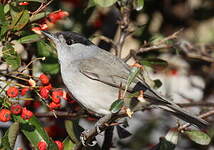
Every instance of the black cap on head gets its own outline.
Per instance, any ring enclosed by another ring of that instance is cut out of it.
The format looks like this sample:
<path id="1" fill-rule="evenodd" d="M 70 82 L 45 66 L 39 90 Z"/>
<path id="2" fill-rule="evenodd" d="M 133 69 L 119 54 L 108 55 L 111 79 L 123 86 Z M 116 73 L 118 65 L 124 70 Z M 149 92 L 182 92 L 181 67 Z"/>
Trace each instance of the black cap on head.
<path id="1" fill-rule="evenodd" d="M 86 45 L 92 45 L 93 43 L 83 36 L 81 34 L 73 32 L 59 32 L 55 34 L 58 38 L 59 35 L 63 35 L 64 39 L 65 39 L 67 44 L 70 45 L 77 43 L 80 43 Z"/>

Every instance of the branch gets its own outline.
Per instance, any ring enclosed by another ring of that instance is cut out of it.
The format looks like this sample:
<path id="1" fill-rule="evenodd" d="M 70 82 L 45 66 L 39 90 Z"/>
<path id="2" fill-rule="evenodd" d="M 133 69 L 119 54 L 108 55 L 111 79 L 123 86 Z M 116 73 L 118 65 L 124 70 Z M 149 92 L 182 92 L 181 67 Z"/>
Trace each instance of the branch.
<path id="1" fill-rule="evenodd" d="M 125 109 L 121 109 L 121 111 L 115 114 L 111 114 L 107 115 L 100 119 L 94 127 L 84 134 L 85 140 L 86 138 L 85 142 L 87 143 L 91 143 L 95 136 L 99 134 L 100 132 L 101 132 L 107 129 L 110 124 L 115 122 L 116 120 L 127 116 L 126 110 Z M 75 148 L 75 150 L 81 150 L 83 147 L 82 143 L 80 142 Z M 98 132 L 97 130 L 99 127 L 99 133 Z M 98 124 L 100 125 L 97 125 Z"/>
<path id="2" fill-rule="evenodd" d="M 56 117 L 54 116 L 68 118 L 74 120 L 80 118 L 86 117 L 89 115 L 85 115 L 85 114 L 81 112 L 81 113 L 64 112 L 60 111 L 54 111 L 54 113 L 50 111 L 51 112 L 39 113 L 35 113 L 35 116 L 38 117 Z"/>
<path id="3" fill-rule="evenodd" d="M 176 32 L 171 35 L 170 35 L 159 41 L 153 45 L 148 47 L 142 47 L 137 51 L 141 52 L 145 52 L 155 50 L 169 48 L 173 47 L 172 45 L 166 44 L 167 41 L 175 39 L 179 36 L 177 35 L 181 33 L 180 32 L 184 29 L 180 29 L 180 30 Z"/>

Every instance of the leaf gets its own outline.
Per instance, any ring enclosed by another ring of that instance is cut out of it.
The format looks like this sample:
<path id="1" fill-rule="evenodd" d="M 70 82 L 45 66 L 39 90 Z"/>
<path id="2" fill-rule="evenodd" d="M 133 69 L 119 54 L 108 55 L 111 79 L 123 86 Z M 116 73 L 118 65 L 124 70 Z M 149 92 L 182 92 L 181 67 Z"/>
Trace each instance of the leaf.
<path id="1" fill-rule="evenodd" d="M 28 35 L 23 37 L 19 39 L 18 38 L 18 42 L 20 42 L 22 44 L 27 44 L 35 42 L 41 40 L 41 36 L 37 34 L 31 34 L 33 35 Z"/>
<path id="2" fill-rule="evenodd" d="M 57 63 L 42 63 L 42 72 L 48 73 L 49 74 L 53 74 L 51 75 L 56 74 L 59 72 L 59 64 Z"/>
<path id="3" fill-rule="evenodd" d="M 185 134 L 193 141 L 198 144 L 203 145 L 208 145 L 210 143 L 211 139 L 207 134 L 201 131 L 197 130 L 191 130 L 189 131 L 184 131 L 184 135 Z"/>
<path id="4" fill-rule="evenodd" d="M 63 150 L 69 150 L 74 149 L 75 145 L 69 138 L 70 137 L 66 137 L 64 141 L 63 140 L 64 148 Z"/>
<path id="5" fill-rule="evenodd" d="M 165 138 L 166 140 L 176 145 L 178 141 L 178 131 L 175 129 L 170 129 L 166 135 Z"/>
<path id="6" fill-rule="evenodd" d="M 48 135 L 44 129 L 42 127 L 38 119 L 34 116 L 29 119 L 30 120 L 25 120 L 23 119 L 19 116 L 13 116 L 15 121 L 16 121 L 20 123 L 20 129 L 22 133 L 23 133 L 35 149 L 37 146 L 38 142 L 42 140 L 46 142 L 48 144 L 48 148 L 52 150 L 57 150 L 57 146 L 56 145 L 53 141 Z"/>
<path id="7" fill-rule="evenodd" d="M 26 10 L 19 12 L 17 15 L 12 21 L 10 28 L 14 30 L 20 30 L 21 29 L 28 23 L 29 19 L 30 16 L 28 11 Z"/>
<path id="8" fill-rule="evenodd" d="M 94 3 L 102 7 L 109 7 L 113 5 L 117 0 L 94 0 Z"/>
<path id="9" fill-rule="evenodd" d="M 5 149 L 2 150 L 11 150 L 8 139 L 8 130 L 7 130 L 4 135 L 1 139 L 1 147 Z"/>
<path id="10" fill-rule="evenodd" d="M 134 0 L 133 3 L 134 9 L 136 9 L 138 11 L 142 10 L 144 6 L 144 0 Z"/>
<path id="11" fill-rule="evenodd" d="M 16 69 L 20 66 L 21 62 L 21 60 L 19 56 L 13 47 L 11 43 L 9 43 L 5 46 L 4 46 L 2 50 L 3 54 L 3 58 L 11 68 L 15 70 Z"/>
<path id="12" fill-rule="evenodd" d="M 174 150 L 175 149 L 175 145 L 172 143 L 168 141 L 164 138 L 160 138 L 160 142 L 150 150 Z"/>
<path id="13" fill-rule="evenodd" d="M 155 81 L 154 79 L 155 86 L 154 84 L 154 88 L 158 89 L 159 88 L 162 86 L 162 82 L 158 79 L 156 79 Z"/>
<path id="14" fill-rule="evenodd" d="M 137 67 L 132 67 L 132 68 L 127 80 L 126 89 L 128 89 L 128 88 L 135 78 L 137 77 L 141 70 L 141 68 Z"/>
<path id="15" fill-rule="evenodd" d="M 76 136 L 74 130 L 74 126 L 72 121 L 70 120 L 65 120 L 65 127 L 66 131 L 68 134 L 70 138 L 70 139 L 76 143 L 80 142 L 79 141 Z"/>
<path id="16" fill-rule="evenodd" d="M 115 101 L 111 104 L 110 110 L 112 113 L 116 113 L 119 112 L 124 105 L 124 100 L 119 99 Z"/>
<path id="17" fill-rule="evenodd" d="M 52 50 L 53 48 L 43 40 L 37 42 L 37 47 L 38 55 L 41 57 L 47 57 L 51 56 Z"/>
<path id="18" fill-rule="evenodd" d="M 164 68 L 168 66 L 168 63 L 164 60 L 157 58 L 144 58 L 144 59 L 140 61 L 140 64 L 154 68 Z"/>
<path id="19" fill-rule="evenodd" d="M 10 8 L 10 5 L 8 4 L 7 3 L 4 7 L 4 12 L 5 14 L 9 12 Z"/>
<path id="20" fill-rule="evenodd" d="M 19 123 L 18 122 L 14 122 L 9 128 L 8 133 L 8 139 L 10 147 L 13 149 L 16 141 L 16 139 L 19 133 Z"/>
<path id="21" fill-rule="evenodd" d="M 96 5 L 94 1 L 95 0 L 89 0 L 87 6 L 84 10 L 84 13 L 86 13 L 88 9 L 92 8 L 90 7 L 95 7 Z"/>
<path id="22" fill-rule="evenodd" d="M 2 4 L 0 2 L 0 25 L 4 23 L 5 19 L 5 17 L 4 8 Z"/>
<path id="23" fill-rule="evenodd" d="M 31 21 L 29 22 L 33 22 L 41 19 L 45 17 L 50 13 L 48 12 L 42 12 L 31 16 L 29 20 Z"/>

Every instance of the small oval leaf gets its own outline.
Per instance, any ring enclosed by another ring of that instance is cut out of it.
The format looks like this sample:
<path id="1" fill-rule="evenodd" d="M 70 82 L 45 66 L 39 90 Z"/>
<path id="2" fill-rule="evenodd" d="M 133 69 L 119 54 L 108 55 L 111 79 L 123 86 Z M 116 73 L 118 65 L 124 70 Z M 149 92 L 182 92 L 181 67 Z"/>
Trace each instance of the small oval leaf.
<path id="1" fill-rule="evenodd" d="M 164 60 L 157 58 L 144 58 L 144 59 L 140 61 L 140 64 L 154 68 L 164 68 L 168 66 L 168 63 Z"/>
<path id="2" fill-rule="evenodd" d="M 188 131 L 185 131 L 184 134 L 186 134 L 190 139 L 196 143 L 200 144 L 201 145 L 208 145 L 210 143 L 211 139 L 207 134 L 201 131 L 197 130 L 192 130 Z"/>
<path id="3" fill-rule="evenodd" d="M 19 132 L 19 127 L 20 127 L 18 122 L 14 122 L 10 127 L 8 131 L 8 139 L 10 147 L 13 149 L 15 144 L 16 139 Z"/>
<path id="4" fill-rule="evenodd" d="M 111 106 L 110 109 L 110 110 L 112 113 L 116 113 L 119 112 L 124 105 L 124 100 L 119 99 L 119 100 L 114 101 Z"/>
<path id="5" fill-rule="evenodd" d="M 24 44 L 32 43 L 40 40 L 41 40 L 41 36 L 37 34 L 31 34 L 33 35 L 28 35 L 23 37 L 17 40 L 21 43 Z"/>
<path id="6" fill-rule="evenodd" d="M 134 0 L 133 2 L 134 8 L 138 11 L 142 10 L 144 6 L 144 0 Z"/>

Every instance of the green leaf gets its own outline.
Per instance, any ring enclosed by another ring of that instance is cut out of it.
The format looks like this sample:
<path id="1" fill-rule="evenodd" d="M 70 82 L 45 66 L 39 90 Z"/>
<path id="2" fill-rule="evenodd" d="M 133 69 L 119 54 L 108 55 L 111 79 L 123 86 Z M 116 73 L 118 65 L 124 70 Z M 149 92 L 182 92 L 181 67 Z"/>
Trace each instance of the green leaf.
<path id="1" fill-rule="evenodd" d="M 72 121 L 70 120 L 65 120 L 65 127 L 66 131 L 68 134 L 70 138 L 70 139 L 76 143 L 80 142 L 79 141 L 76 136 L 75 133 L 74 129 L 74 125 Z"/>
<path id="2" fill-rule="evenodd" d="M 154 79 L 155 86 L 154 84 L 154 88 L 158 89 L 159 88 L 162 86 L 162 82 L 158 79 L 156 79 L 155 81 Z"/>
<path id="3" fill-rule="evenodd" d="M 2 150 L 11 150 L 10 145 L 8 139 L 8 130 L 7 130 L 4 135 L 1 139 L 1 143 L 0 147 L 4 149 Z"/>
<path id="4" fill-rule="evenodd" d="M 34 116 L 29 119 L 30 120 L 25 120 L 23 119 L 19 116 L 13 116 L 15 121 L 19 122 L 20 123 L 20 127 L 21 131 L 26 137 L 32 145 L 34 147 L 32 148 L 37 148 L 37 146 L 38 142 L 42 140 L 46 142 L 48 144 L 48 148 L 52 150 L 57 150 L 57 147 L 53 140 L 50 138 L 46 132 L 42 127 L 38 119 Z"/>
<path id="5" fill-rule="evenodd" d="M 87 6 L 84 10 L 84 13 L 86 13 L 88 9 L 90 9 L 92 7 L 96 6 L 96 2 L 95 4 L 94 0 L 89 0 Z"/>
<path id="6" fill-rule="evenodd" d="M 144 58 L 144 59 L 140 61 L 140 64 L 154 68 L 164 68 L 168 66 L 168 63 L 164 60 L 157 58 Z"/>
<path id="7" fill-rule="evenodd" d="M 136 9 L 138 11 L 142 10 L 144 6 L 144 0 L 134 0 L 133 3 L 134 9 Z"/>
<path id="8" fill-rule="evenodd" d="M 184 131 L 184 135 L 185 133 L 190 139 L 196 143 L 200 144 L 201 145 L 208 145 L 210 143 L 211 139 L 207 134 L 201 131 L 197 130 L 192 130 L 188 131 Z"/>
<path id="9" fill-rule="evenodd" d="M 17 40 L 22 44 L 26 44 L 35 42 L 41 40 L 41 36 L 37 34 L 31 34 L 33 35 L 28 35 L 23 37 Z"/>
<path id="10" fill-rule="evenodd" d="M 70 137 L 66 137 L 64 141 L 63 140 L 64 148 L 63 150 L 69 150 L 74 149 L 75 145 L 69 138 Z"/>
<path id="11" fill-rule="evenodd" d="M 4 20 L 5 22 L 5 17 L 4 8 L 2 4 L 0 2 L 0 25 L 3 24 Z"/>
<path id="12" fill-rule="evenodd" d="M 168 141 L 164 138 L 160 138 L 160 140 L 158 144 L 151 149 L 154 150 L 174 150 L 175 149 L 175 145 L 172 143 Z"/>
<path id="13" fill-rule="evenodd" d="M 51 56 L 52 52 L 52 50 L 53 48 L 43 40 L 39 41 L 38 40 L 37 45 L 38 55 L 41 57 L 47 57 Z"/>
<path id="14" fill-rule="evenodd" d="M 119 100 L 121 99 L 115 101 L 111 104 L 110 111 L 113 113 L 115 113 L 119 112 L 124 105 L 124 100 Z"/>
<path id="15" fill-rule="evenodd" d="M 4 12 L 5 14 L 9 12 L 10 8 L 10 5 L 8 4 L 7 3 L 4 7 Z"/>
<path id="16" fill-rule="evenodd" d="M 59 72 L 59 64 L 57 63 L 52 63 L 54 64 L 50 63 L 43 63 L 42 66 L 42 72 L 48 73 L 49 74 L 53 74 L 51 75 L 56 74 Z"/>
<path id="17" fill-rule="evenodd" d="M 31 21 L 29 22 L 33 22 L 41 19 L 47 16 L 50 12 L 42 12 L 31 16 L 29 20 Z"/>
<path id="18" fill-rule="evenodd" d="M 113 5 L 117 0 L 94 0 L 94 3 L 102 7 L 109 7 Z"/>
<path id="19" fill-rule="evenodd" d="M 127 90 L 130 85 L 139 74 L 141 70 L 141 68 L 137 67 L 132 67 L 131 71 L 128 77 L 127 82 L 126 88 Z"/>
<path id="20" fill-rule="evenodd" d="M 19 123 L 17 122 L 15 122 L 9 127 L 8 132 L 8 139 L 10 147 L 13 149 L 16 141 L 16 139 L 19 133 Z"/>
<path id="21" fill-rule="evenodd" d="M 21 60 L 19 56 L 13 47 L 11 43 L 9 43 L 5 46 L 4 46 L 2 50 L 3 54 L 3 58 L 11 68 L 15 70 L 16 69 L 20 66 L 21 62 Z"/>
<path id="22" fill-rule="evenodd" d="M 30 16 L 28 11 L 26 10 L 19 12 L 15 18 L 14 16 L 14 20 L 13 18 L 10 28 L 14 30 L 20 30 L 21 29 L 28 23 L 29 19 Z"/>

